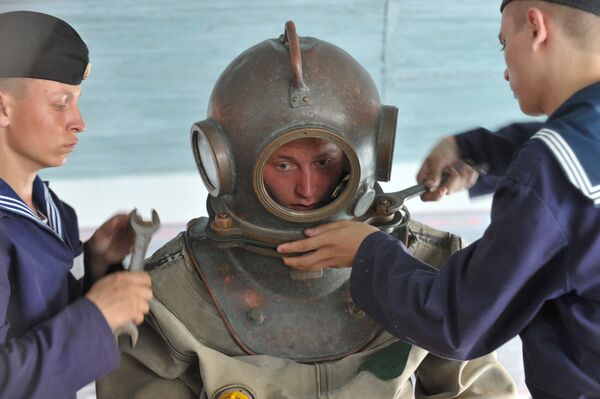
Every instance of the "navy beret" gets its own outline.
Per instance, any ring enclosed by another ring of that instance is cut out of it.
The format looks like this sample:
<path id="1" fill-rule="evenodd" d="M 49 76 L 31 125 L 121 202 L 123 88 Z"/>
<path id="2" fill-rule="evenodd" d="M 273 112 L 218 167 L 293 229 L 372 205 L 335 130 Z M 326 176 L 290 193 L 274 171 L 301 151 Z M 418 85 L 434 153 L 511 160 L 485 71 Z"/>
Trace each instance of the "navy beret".
<path id="1" fill-rule="evenodd" d="M 0 77 L 26 77 L 56 81 L 73 85 L 78 85 L 90 72 L 88 48 L 79 35 L 71 26 L 61 19 L 42 13 L 27 11 L 15 11 L 0 14 Z"/>
<path id="2" fill-rule="evenodd" d="M 600 2 L 597 0 L 542 0 L 549 2 L 571 7 L 583 10 L 600 16 Z M 501 13 L 506 5 L 513 0 L 503 0 L 500 9 Z"/>

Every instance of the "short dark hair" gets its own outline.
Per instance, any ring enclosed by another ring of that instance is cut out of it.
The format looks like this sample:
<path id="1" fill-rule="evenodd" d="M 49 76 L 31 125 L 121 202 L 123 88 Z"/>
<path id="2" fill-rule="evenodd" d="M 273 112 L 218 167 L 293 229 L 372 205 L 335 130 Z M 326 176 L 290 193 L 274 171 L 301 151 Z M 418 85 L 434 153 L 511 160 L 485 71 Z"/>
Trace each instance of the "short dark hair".
<path id="1" fill-rule="evenodd" d="M 595 51 L 600 52 L 600 45 L 598 45 L 600 38 L 600 17 L 592 13 L 573 7 L 542 0 L 513 0 L 510 2 L 519 8 L 513 8 L 512 18 L 518 31 L 526 24 L 527 18 L 526 10 L 532 7 L 536 7 L 554 16 L 557 23 L 561 30 L 572 40 L 575 47 L 582 50 Z"/>

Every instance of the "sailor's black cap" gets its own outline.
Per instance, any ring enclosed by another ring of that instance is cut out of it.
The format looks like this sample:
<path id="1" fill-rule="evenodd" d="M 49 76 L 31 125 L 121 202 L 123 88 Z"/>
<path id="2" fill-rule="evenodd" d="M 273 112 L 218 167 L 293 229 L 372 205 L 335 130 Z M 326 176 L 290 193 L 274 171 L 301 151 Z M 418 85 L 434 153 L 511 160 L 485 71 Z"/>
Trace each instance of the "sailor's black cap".
<path id="1" fill-rule="evenodd" d="M 86 78 L 90 71 L 88 48 L 79 35 L 71 26 L 61 19 L 42 13 L 27 11 L 14 11 L 0 14 L 0 78 L 15 77 L 26 77 L 56 81 L 73 85 L 77 85 Z"/>
<path id="2" fill-rule="evenodd" d="M 563 5 L 583 10 L 600 16 L 600 1 L 596 0 L 542 0 L 549 2 Z M 500 11 L 502 12 L 505 6 L 513 0 L 503 0 L 501 4 Z"/>

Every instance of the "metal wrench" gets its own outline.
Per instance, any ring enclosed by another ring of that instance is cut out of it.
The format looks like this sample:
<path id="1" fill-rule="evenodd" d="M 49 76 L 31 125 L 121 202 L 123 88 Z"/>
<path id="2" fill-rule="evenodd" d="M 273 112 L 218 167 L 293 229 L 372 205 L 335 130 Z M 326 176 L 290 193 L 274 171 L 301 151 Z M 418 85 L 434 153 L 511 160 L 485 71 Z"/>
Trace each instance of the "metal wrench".
<path id="1" fill-rule="evenodd" d="M 419 195 L 423 194 L 428 191 L 428 188 L 420 184 L 395 192 L 391 193 L 386 193 L 381 196 L 377 199 L 379 208 L 381 206 L 381 212 L 386 215 L 391 214 L 399 210 L 403 205 L 405 201 Z"/>
<path id="2" fill-rule="evenodd" d="M 418 184 L 399 191 L 391 193 L 385 193 L 378 198 L 378 204 L 381 208 L 381 212 L 385 214 L 391 214 L 399 210 L 403 205 L 405 201 L 430 191 L 427 187 L 421 184 Z M 440 185 L 444 184 L 451 176 L 447 173 L 443 173 Z"/>
<path id="3" fill-rule="evenodd" d="M 132 272 L 142 271 L 146 252 L 150 243 L 152 236 L 160 227 L 160 219 L 156 210 L 152 210 L 152 221 L 144 221 L 138 214 L 135 208 L 129 215 L 130 224 L 134 232 L 134 249 L 131 258 L 130 266 L 128 270 Z M 125 325 L 116 329 L 114 333 L 116 339 L 121 335 L 126 334 L 130 336 L 130 344 L 132 348 L 136 345 L 138 337 L 138 330 L 136 325 L 131 321 Z"/>

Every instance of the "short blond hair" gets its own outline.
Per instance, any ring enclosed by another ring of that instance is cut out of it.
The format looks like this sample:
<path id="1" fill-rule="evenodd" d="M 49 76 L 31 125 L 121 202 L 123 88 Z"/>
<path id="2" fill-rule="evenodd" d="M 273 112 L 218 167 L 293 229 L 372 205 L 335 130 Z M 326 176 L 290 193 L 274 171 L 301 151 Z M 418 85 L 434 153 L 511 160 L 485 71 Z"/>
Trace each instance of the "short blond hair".
<path id="1" fill-rule="evenodd" d="M 26 80 L 23 78 L 0 78 L 0 90 L 8 93 L 18 98 L 22 98 L 25 94 L 27 85 L 26 84 Z"/>
<path id="2" fill-rule="evenodd" d="M 532 7 L 536 7 L 554 17 L 557 24 L 567 37 L 573 41 L 575 48 L 582 50 L 596 52 L 600 52 L 600 16 L 572 7 L 541 0 L 514 0 L 509 4 L 515 4 L 512 8 L 511 15 L 517 30 L 521 30 L 527 20 L 527 10 Z"/>

